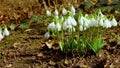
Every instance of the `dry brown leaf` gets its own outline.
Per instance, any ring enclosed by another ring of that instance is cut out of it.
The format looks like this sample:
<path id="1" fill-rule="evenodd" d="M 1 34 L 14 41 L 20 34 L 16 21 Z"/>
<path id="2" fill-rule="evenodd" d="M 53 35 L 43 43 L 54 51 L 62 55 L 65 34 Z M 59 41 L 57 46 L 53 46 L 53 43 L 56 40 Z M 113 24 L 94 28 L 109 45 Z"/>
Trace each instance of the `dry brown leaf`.
<path id="1" fill-rule="evenodd" d="M 38 52 L 37 57 L 43 57 L 43 53 L 39 53 Z"/>
<path id="2" fill-rule="evenodd" d="M 45 43 L 49 49 L 51 49 L 54 43 L 54 41 L 52 40 L 47 41 L 49 42 L 45 42 Z"/>

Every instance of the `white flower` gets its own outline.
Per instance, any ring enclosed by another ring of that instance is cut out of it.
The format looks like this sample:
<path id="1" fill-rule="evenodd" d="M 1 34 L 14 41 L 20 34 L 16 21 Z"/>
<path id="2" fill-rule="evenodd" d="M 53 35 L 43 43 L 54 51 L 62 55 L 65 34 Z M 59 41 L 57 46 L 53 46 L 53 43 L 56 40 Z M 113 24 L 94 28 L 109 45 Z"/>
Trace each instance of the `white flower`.
<path id="1" fill-rule="evenodd" d="M 81 16 L 81 18 L 79 20 L 79 24 L 82 25 L 83 25 L 83 18 L 85 17 Z"/>
<path id="2" fill-rule="evenodd" d="M 104 23 L 104 26 L 103 27 L 107 28 L 111 28 L 111 26 L 112 26 L 110 21 L 107 19 L 106 19 Z"/>
<path id="3" fill-rule="evenodd" d="M 47 40 L 50 36 L 49 32 L 46 32 L 44 36 Z"/>
<path id="4" fill-rule="evenodd" d="M 81 31 L 83 31 L 83 26 L 81 24 L 79 27 L 80 32 Z"/>
<path id="5" fill-rule="evenodd" d="M 53 22 L 49 24 L 47 28 L 49 30 L 55 30 L 56 27 L 54 22 Z"/>
<path id="6" fill-rule="evenodd" d="M 77 26 L 77 23 L 75 19 L 73 18 L 71 19 L 71 23 L 73 26 Z"/>
<path id="7" fill-rule="evenodd" d="M 48 10 L 47 9 L 46 14 L 47 16 L 51 16 L 51 12 Z"/>
<path id="8" fill-rule="evenodd" d="M 66 20 L 63 24 L 63 29 L 66 30 L 67 30 L 67 27 L 68 25 Z"/>
<path id="9" fill-rule="evenodd" d="M 77 26 L 77 23 L 75 19 L 70 16 L 69 16 L 67 20 L 68 24 L 68 25 Z"/>
<path id="10" fill-rule="evenodd" d="M 54 12 L 55 16 L 59 16 L 57 15 L 59 14 L 57 8 Z"/>
<path id="11" fill-rule="evenodd" d="M 103 26 L 104 24 L 103 20 L 104 21 L 101 17 L 99 24 L 101 25 L 99 26 Z"/>
<path id="12" fill-rule="evenodd" d="M 61 27 L 60 23 L 57 23 L 56 26 L 56 30 L 61 31 Z"/>
<path id="13" fill-rule="evenodd" d="M 89 28 L 89 20 L 88 19 L 84 17 L 83 20 L 84 18 L 84 27 Z"/>
<path id="14" fill-rule="evenodd" d="M 71 11 L 73 14 L 74 15 L 75 15 L 75 11 L 76 11 L 74 7 L 72 5 L 71 7 Z"/>
<path id="15" fill-rule="evenodd" d="M 90 27 L 94 26 L 94 25 L 96 21 L 93 17 L 92 19 L 89 20 L 89 26 L 92 26 Z"/>
<path id="16" fill-rule="evenodd" d="M 113 18 L 111 22 L 112 27 L 113 26 L 117 26 L 117 22 L 115 18 Z"/>
<path id="17" fill-rule="evenodd" d="M 7 36 L 10 35 L 10 34 L 7 28 L 4 28 L 3 35 L 3 36 Z"/>
<path id="18" fill-rule="evenodd" d="M 64 7 L 62 10 L 62 14 L 65 15 L 68 13 L 66 9 Z"/>
<path id="19" fill-rule="evenodd" d="M 0 32 L 0 41 L 4 38 L 2 34 Z"/>

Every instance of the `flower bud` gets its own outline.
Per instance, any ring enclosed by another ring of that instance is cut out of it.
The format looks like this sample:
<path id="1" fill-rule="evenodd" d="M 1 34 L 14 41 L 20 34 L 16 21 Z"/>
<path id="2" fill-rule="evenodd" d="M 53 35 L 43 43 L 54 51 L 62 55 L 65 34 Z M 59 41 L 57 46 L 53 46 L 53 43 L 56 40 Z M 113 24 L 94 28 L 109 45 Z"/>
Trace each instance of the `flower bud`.
<path id="1" fill-rule="evenodd" d="M 44 36 L 47 40 L 50 36 L 49 32 L 46 32 Z"/>
<path id="2" fill-rule="evenodd" d="M 111 22 L 112 27 L 113 26 L 117 26 L 117 22 L 115 18 L 113 18 Z"/>
<path id="3" fill-rule="evenodd" d="M 51 16 L 51 12 L 48 10 L 47 9 L 46 14 L 47 16 Z"/>
<path id="4" fill-rule="evenodd" d="M 71 11 L 73 14 L 74 15 L 75 15 L 75 11 L 76 11 L 74 7 L 72 5 L 71 7 Z"/>
<path id="5" fill-rule="evenodd" d="M 64 7 L 62 10 L 62 14 L 65 15 L 68 13 L 66 9 Z"/>
<path id="6" fill-rule="evenodd" d="M 55 23 L 53 22 L 49 24 L 47 28 L 49 30 L 55 30 L 56 26 L 55 28 Z"/>
<path id="7" fill-rule="evenodd" d="M 60 23 L 57 23 L 56 26 L 56 30 L 61 31 L 61 27 Z"/>
<path id="8" fill-rule="evenodd" d="M 7 28 L 4 28 L 3 35 L 3 36 L 7 36 L 10 35 L 10 34 Z"/>
<path id="9" fill-rule="evenodd" d="M 57 15 L 59 14 L 57 8 L 54 12 L 55 16 L 59 16 Z"/>

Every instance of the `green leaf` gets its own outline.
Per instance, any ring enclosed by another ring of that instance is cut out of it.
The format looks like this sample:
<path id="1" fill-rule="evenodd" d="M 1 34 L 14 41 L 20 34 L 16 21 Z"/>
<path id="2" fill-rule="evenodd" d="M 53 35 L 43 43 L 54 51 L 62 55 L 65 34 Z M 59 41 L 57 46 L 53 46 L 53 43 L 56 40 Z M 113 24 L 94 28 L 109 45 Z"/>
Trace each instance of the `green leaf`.
<path id="1" fill-rule="evenodd" d="M 100 5 L 107 4 L 108 2 L 108 0 L 101 0 L 97 3 Z"/>
<path id="2" fill-rule="evenodd" d="M 84 2 L 83 4 L 85 7 L 85 9 L 88 9 L 94 5 L 90 2 Z"/>
<path id="3" fill-rule="evenodd" d="M 13 30 L 15 29 L 15 24 L 12 23 L 10 26 L 10 29 Z"/>
<path id="4" fill-rule="evenodd" d="M 98 53 L 101 48 L 105 45 L 105 43 L 102 39 L 95 37 L 97 38 L 93 39 L 93 41 L 88 43 L 88 44 L 95 53 Z"/>
<path id="5" fill-rule="evenodd" d="M 117 40 L 118 45 L 120 45 L 120 37 L 118 37 Z"/>
<path id="6" fill-rule="evenodd" d="M 20 28 L 25 30 L 26 29 L 30 28 L 29 27 L 29 23 L 28 25 L 27 21 L 22 21 L 20 24 Z"/>
<path id="7" fill-rule="evenodd" d="M 59 45 L 62 52 L 64 48 L 63 49 L 64 45 L 62 42 L 59 42 Z"/>
<path id="8" fill-rule="evenodd" d="M 111 3 L 114 5 L 120 5 L 120 0 L 115 0 Z"/>

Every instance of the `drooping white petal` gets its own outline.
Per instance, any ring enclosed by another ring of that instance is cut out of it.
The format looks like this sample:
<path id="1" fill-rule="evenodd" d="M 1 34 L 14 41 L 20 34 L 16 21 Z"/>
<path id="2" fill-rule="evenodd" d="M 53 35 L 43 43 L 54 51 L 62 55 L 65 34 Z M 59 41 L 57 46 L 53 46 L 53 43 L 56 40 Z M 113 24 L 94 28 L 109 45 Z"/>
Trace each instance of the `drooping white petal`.
<path id="1" fill-rule="evenodd" d="M 68 13 L 66 9 L 64 7 L 62 10 L 62 14 L 65 15 Z"/>
<path id="2" fill-rule="evenodd" d="M 101 27 L 102 26 L 104 25 L 104 20 L 101 18 L 99 23 Z"/>
<path id="3" fill-rule="evenodd" d="M 77 23 L 75 19 L 73 18 L 72 17 L 71 22 L 72 26 L 77 26 Z"/>
<path id="4" fill-rule="evenodd" d="M 7 28 L 4 28 L 3 35 L 3 36 L 7 36 L 10 35 L 10 34 Z"/>
<path id="5" fill-rule="evenodd" d="M 67 27 L 68 25 L 66 20 L 63 24 L 63 30 L 67 30 Z"/>
<path id="6" fill-rule="evenodd" d="M 49 32 L 46 32 L 44 36 L 47 40 L 50 36 Z"/>
<path id="7" fill-rule="evenodd" d="M 61 31 L 61 27 L 60 23 L 57 23 L 56 26 L 56 30 Z"/>
<path id="8" fill-rule="evenodd" d="M 56 8 L 54 12 L 55 16 L 58 16 L 59 13 L 57 9 Z"/>
<path id="9" fill-rule="evenodd" d="M 83 15 L 79 20 L 79 25 L 83 25 Z"/>
<path id="10" fill-rule="evenodd" d="M 107 19 L 106 21 L 105 19 L 104 26 L 103 27 L 107 28 L 111 28 L 111 26 L 112 26 L 110 21 Z"/>
<path id="11" fill-rule="evenodd" d="M 47 16 L 51 16 L 51 12 L 48 10 L 47 9 L 46 14 Z"/>
<path id="12" fill-rule="evenodd" d="M 49 30 L 55 30 L 56 27 L 54 22 L 53 22 L 49 24 L 47 28 Z"/>
<path id="13" fill-rule="evenodd" d="M 79 27 L 80 32 L 81 31 L 83 31 L 83 26 L 81 24 Z"/>
<path id="14" fill-rule="evenodd" d="M 84 17 L 83 20 L 84 18 L 84 27 L 89 28 L 90 27 L 89 24 L 89 20 L 88 19 Z"/>
<path id="15" fill-rule="evenodd" d="M 76 11 L 74 7 L 72 5 L 71 7 L 71 11 L 73 15 L 75 15 L 75 11 Z"/>
<path id="16" fill-rule="evenodd" d="M 113 26 L 117 26 L 117 22 L 115 18 L 113 18 L 111 22 L 112 27 Z"/>
<path id="17" fill-rule="evenodd" d="M 2 34 L 0 32 L 0 41 L 4 38 Z"/>

